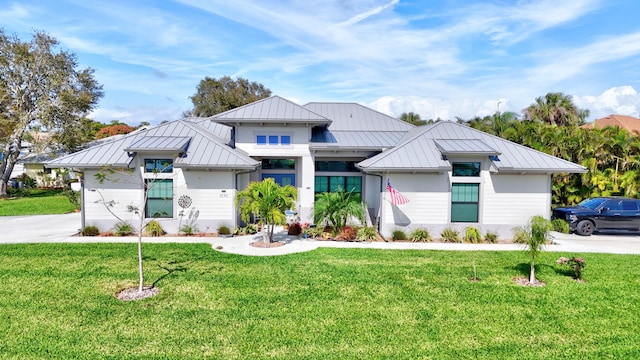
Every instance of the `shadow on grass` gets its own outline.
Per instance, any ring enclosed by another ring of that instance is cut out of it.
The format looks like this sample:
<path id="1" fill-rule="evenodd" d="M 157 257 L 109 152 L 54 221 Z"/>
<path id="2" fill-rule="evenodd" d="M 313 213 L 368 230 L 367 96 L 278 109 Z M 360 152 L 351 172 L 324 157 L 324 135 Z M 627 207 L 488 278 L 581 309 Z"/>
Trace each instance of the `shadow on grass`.
<path id="1" fill-rule="evenodd" d="M 515 266 L 511 267 L 507 269 L 515 270 L 522 274 L 524 276 L 528 277 L 530 274 L 530 263 L 521 263 Z M 558 272 L 558 268 L 556 267 L 545 264 L 536 264 L 535 267 L 536 274 L 544 269 L 548 269 L 550 268 L 554 270 L 556 272 Z"/>

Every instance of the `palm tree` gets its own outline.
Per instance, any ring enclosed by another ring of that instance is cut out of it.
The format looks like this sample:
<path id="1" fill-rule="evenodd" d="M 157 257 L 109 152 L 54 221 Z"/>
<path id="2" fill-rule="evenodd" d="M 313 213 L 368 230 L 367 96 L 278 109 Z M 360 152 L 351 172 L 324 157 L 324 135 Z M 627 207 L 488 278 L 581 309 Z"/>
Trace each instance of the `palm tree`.
<path id="1" fill-rule="evenodd" d="M 273 178 L 267 178 L 260 182 L 251 182 L 246 189 L 239 191 L 236 195 L 236 205 L 239 205 L 242 221 L 249 222 L 252 215 L 262 218 L 266 231 L 263 230 L 263 240 L 267 245 L 273 241 L 274 225 L 284 225 L 286 221 L 285 211 L 293 207 L 297 198 L 297 189 L 291 185 L 281 186 L 275 182 Z"/>
<path id="2" fill-rule="evenodd" d="M 400 115 L 399 119 L 405 122 L 418 126 L 424 125 L 428 123 L 428 121 L 422 120 L 419 114 L 412 112 L 407 113 L 405 112 Z"/>
<path id="3" fill-rule="evenodd" d="M 525 227 L 520 227 L 516 229 L 514 241 L 525 244 L 528 248 L 526 250 L 531 259 L 530 264 L 530 271 L 529 282 L 533 284 L 535 281 L 535 262 L 536 258 L 542 250 L 542 246 L 548 241 L 549 233 L 553 228 L 551 222 L 541 216 L 535 216 L 530 219 L 529 224 Z"/>
<path id="4" fill-rule="evenodd" d="M 333 235 L 337 234 L 347 223 L 348 219 L 353 217 L 362 222 L 364 221 L 364 207 L 361 200 L 360 194 L 345 191 L 339 188 L 336 192 L 325 192 L 317 195 L 314 206 L 314 222 L 317 224 L 325 223 L 332 226 Z"/>
<path id="5" fill-rule="evenodd" d="M 589 110 L 584 109 L 580 109 L 575 105 L 571 96 L 558 92 L 551 92 L 542 97 L 536 98 L 535 102 L 525 109 L 523 111 L 525 119 L 539 121 L 553 125 L 563 126 L 572 125 L 582 125 L 589 114 Z"/>

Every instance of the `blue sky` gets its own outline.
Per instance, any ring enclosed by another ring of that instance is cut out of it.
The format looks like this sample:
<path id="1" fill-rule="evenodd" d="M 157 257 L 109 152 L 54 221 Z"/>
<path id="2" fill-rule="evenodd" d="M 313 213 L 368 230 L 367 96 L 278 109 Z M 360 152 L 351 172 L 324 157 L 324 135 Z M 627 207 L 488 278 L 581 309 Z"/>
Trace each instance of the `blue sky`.
<path id="1" fill-rule="evenodd" d="M 62 47 L 77 54 L 81 67 L 94 67 L 97 80 L 104 86 L 105 96 L 91 117 L 104 123 L 115 119 L 136 125 L 143 121 L 152 123 L 179 118 L 182 112 L 191 108 L 190 97 L 203 77 L 240 76 L 263 84 L 276 94 L 301 104 L 311 101 L 340 101 L 361 103 L 393 116 L 410 111 L 419 113 L 423 119 L 465 119 L 492 114 L 497 110 L 519 112 L 540 96 L 556 90 L 573 96 L 578 105 L 591 111 L 590 120 L 613 113 L 640 117 L 640 3 L 636 0 L 548 0 L 514 1 L 432 0 L 202 0 L 152 1 L 0 0 L 0 27 L 26 41 L 33 30 L 43 30 L 60 40 Z"/>

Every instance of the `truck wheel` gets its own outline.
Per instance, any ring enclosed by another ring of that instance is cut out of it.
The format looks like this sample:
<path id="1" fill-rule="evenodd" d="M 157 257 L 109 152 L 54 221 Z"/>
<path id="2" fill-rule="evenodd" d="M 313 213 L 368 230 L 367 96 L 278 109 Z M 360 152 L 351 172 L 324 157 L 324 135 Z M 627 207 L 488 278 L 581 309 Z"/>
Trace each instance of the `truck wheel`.
<path id="1" fill-rule="evenodd" d="M 578 224 L 576 228 L 576 233 L 583 236 L 590 236 L 594 231 L 594 225 L 591 221 L 587 220 L 583 220 L 578 223 Z"/>

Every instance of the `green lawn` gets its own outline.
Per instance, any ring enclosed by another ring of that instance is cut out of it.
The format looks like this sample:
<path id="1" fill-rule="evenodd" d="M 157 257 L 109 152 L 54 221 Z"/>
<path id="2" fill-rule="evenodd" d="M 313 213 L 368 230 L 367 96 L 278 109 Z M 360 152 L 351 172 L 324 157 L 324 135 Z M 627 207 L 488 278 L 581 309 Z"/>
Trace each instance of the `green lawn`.
<path id="1" fill-rule="evenodd" d="M 0 216 L 32 215 L 53 214 L 62 214 L 74 211 L 77 207 L 71 203 L 65 195 L 59 190 L 45 190 L 36 189 L 25 191 L 26 196 L 14 196 L 11 194 L 6 198 L 0 198 Z"/>
<path id="2" fill-rule="evenodd" d="M 246 257 L 215 252 L 207 244 L 144 244 L 148 280 L 161 288 L 159 296 L 140 301 L 121 302 L 112 295 L 119 289 L 136 284 L 136 244 L 36 244 L 0 246 L 0 358 L 41 358 L 294 359 L 365 359 L 472 358 L 553 359 L 640 358 L 640 269 L 638 256 L 620 255 L 542 253 L 537 276 L 548 284 L 540 289 L 515 285 L 511 278 L 528 274 L 527 258 L 524 252 L 387 251 L 370 249 L 320 249 L 313 252 L 277 257 Z M 553 264 L 560 256 L 581 255 L 586 258 L 585 283 L 576 282 Z M 480 282 L 469 282 L 474 262 Z"/>

